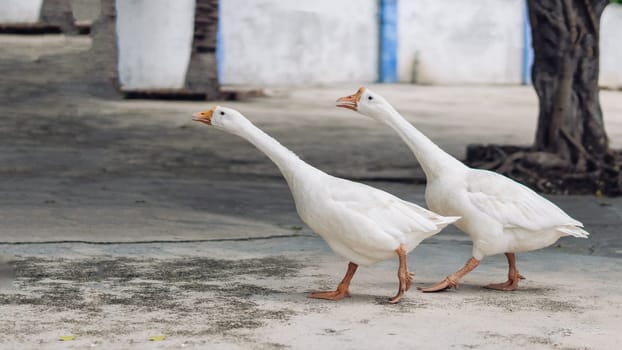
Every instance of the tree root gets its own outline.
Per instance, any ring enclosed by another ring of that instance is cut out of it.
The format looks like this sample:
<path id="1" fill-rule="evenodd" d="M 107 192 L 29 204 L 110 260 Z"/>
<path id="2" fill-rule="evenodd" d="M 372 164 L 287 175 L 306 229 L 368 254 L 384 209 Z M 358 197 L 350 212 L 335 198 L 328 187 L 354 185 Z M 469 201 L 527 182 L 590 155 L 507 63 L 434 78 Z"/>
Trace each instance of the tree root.
<path id="1" fill-rule="evenodd" d="M 622 196 L 622 151 L 612 151 L 600 160 L 596 161 L 592 156 L 586 159 L 589 164 L 586 170 L 579 170 L 577 166 L 551 153 L 539 152 L 527 147 L 492 145 L 468 145 L 466 163 L 475 168 L 485 169 L 498 172 L 526 185 L 539 192 L 550 194 L 584 194 L 614 196 Z M 586 169 L 585 165 L 579 168 Z"/>

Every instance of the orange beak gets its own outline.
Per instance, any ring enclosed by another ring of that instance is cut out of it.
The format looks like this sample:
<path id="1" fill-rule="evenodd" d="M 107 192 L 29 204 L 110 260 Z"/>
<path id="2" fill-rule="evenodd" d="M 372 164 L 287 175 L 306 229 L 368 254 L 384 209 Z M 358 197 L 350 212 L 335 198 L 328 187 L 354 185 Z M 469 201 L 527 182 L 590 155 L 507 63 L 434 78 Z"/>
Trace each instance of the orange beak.
<path id="1" fill-rule="evenodd" d="M 337 99 L 337 107 L 345 108 L 350 109 L 354 111 L 358 111 L 358 103 L 365 89 L 364 87 L 360 87 L 356 93 L 355 94 L 344 97 Z"/>
<path id="2" fill-rule="evenodd" d="M 214 112 L 214 110 L 219 106 L 215 106 L 210 109 L 211 110 L 200 112 L 195 113 L 191 116 L 193 116 L 193 121 L 197 121 L 208 125 L 212 125 L 211 122 L 212 116 Z"/>

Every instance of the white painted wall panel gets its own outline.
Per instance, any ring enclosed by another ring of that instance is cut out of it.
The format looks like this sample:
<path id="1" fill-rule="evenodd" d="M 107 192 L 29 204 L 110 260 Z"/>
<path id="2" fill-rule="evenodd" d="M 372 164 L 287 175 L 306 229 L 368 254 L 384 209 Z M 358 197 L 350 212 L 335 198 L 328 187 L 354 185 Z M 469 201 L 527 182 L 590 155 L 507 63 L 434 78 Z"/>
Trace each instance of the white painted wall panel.
<path id="1" fill-rule="evenodd" d="M 0 23 L 36 23 L 39 19 L 43 0 L 0 0 Z"/>
<path id="2" fill-rule="evenodd" d="M 221 82 L 225 84 L 282 85 L 323 84 L 345 82 L 372 82 L 378 79 L 378 1 L 374 0 L 286 0 L 220 0 L 223 55 Z"/>
<path id="3" fill-rule="evenodd" d="M 600 66 L 599 85 L 611 88 L 622 88 L 622 5 L 609 5 L 605 10 L 601 19 L 600 48 Z"/>
<path id="4" fill-rule="evenodd" d="M 121 87 L 126 90 L 147 89 L 179 89 L 183 87 L 191 53 L 194 27 L 194 18 L 195 0 L 117 0 L 117 27 L 119 58 L 118 70 Z"/>
<path id="5" fill-rule="evenodd" d="M 521 82 L 521 57 L 523 42 L 522 30 L 524 0 L 473 0 L 469 1 L 457 0 L 400 0 L 398 10 L 398 73 L 400 82 L 412 82 L 414 75 L 418 83 L 445 84 L 476 83 L 508 83 L 517 84 Z M 418 62 L 413 72 L 416 56 Z"/>

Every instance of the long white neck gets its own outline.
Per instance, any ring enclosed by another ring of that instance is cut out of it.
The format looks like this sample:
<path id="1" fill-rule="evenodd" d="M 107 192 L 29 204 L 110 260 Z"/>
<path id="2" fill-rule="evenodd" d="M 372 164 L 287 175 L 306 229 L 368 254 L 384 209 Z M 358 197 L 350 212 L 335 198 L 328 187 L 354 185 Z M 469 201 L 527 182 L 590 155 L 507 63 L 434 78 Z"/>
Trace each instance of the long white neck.
<path id="1" fill-rule="evenodd" d="M 296 177 L 303 176 L 311 176 L 325 173 L 313 167 L 302 160 L 295 154 L 270 136 L 254 125 L 250 121 L 234 132 L 239 136 L 244 138 L 250 142 L 271 159 L 277 166 L 290 186 L 292 186 Z"/>
<path id="2" fill-rule="evenodd" d="M 414 154 L 420 164 L 428 179 L 438 177 L 444 174 L 464 169 L 468 169 L 463 163 L 444 151 L 418 130 L 395 110 L 389 106 L 388 113 L 380 119 L 394 129 L 408 146 Z"/>

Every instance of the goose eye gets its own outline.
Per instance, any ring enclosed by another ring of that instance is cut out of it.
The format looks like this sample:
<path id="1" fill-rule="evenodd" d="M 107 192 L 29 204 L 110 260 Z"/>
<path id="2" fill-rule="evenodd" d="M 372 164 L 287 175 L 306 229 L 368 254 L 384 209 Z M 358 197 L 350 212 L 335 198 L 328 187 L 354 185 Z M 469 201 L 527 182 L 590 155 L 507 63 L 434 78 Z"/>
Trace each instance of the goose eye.
<path id="1" fill-rule="evenodd" d="M 223 115 L 226 113 L 222 111 L 221 110 L 220 114 Z"/>
<path id="2" fill-rule="evenodd" d="M 373 98 L 374 97 L 370 96 L 369 95 L 368 100 L 373 100 Z"/>

